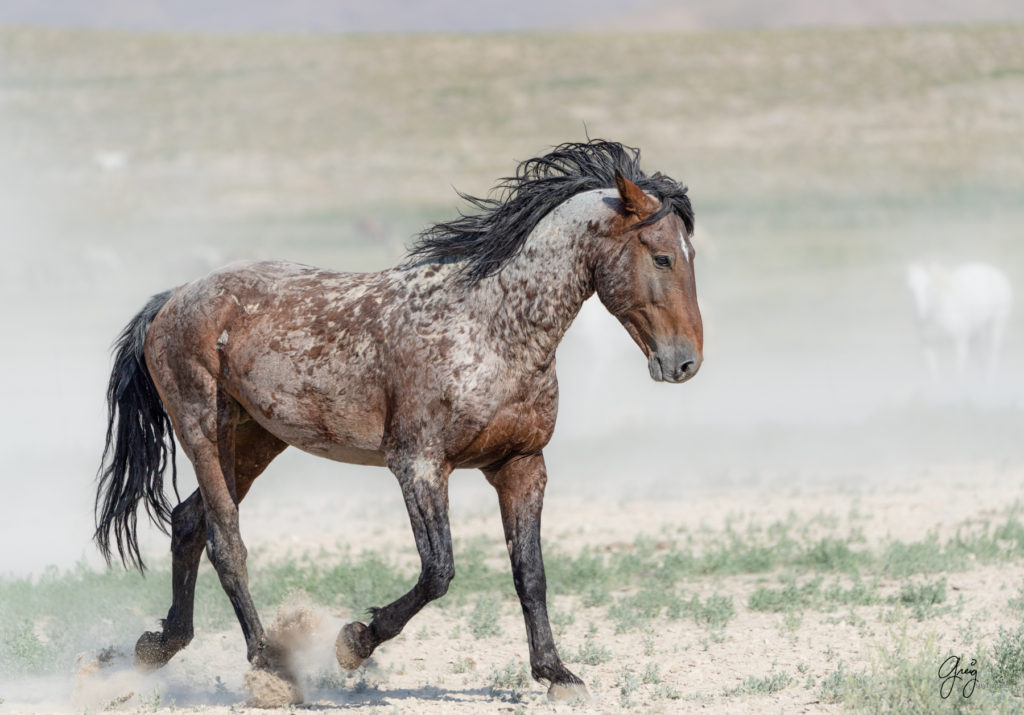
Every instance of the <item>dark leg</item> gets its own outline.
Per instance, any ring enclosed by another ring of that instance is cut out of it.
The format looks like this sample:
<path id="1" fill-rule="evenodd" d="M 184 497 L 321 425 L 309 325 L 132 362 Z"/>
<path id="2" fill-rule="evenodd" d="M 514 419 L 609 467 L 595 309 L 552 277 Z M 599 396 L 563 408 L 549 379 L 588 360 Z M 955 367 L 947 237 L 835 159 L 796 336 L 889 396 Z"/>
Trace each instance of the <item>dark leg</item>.
<path id="1" fill-rule="evenodd" d="M 212 444 L 209 440 L 200 440 L 190 452 L 196 471 L 197 479 L 206 509 L 207 554 L 216 571 L 239 621 L 247 646 L 247 659 L 256 667 L 264 666 L 265 633 L 249 591 L 246 563 L 247 551 L 242 541 L 239 528 L 238 497 L 234 476 L 235 454 L 235 431 L 239 421 L 240 409 L 235 400 L 218 387 L 216 395 L 216 437 Z"/>
<path id="2" fill-rule="evenodd" d="M 161 667 L 169 661 L 171 657 L 191 642 L 193 635 L 193 614 L 194 592 L 199 563 L 205 544 L 206 531 L 205 514 L 200 494 L 198 490 L 176 507 L 172 514 L 172 535 L 171 539 L 173 602 L 159 632 L 150 631 L 143 633 L 136 644 L 135 655 L 135 664 L 138 669 L 146 671 Z"/>
<path id="3" fill-rule="evenodd" d="M 188 645 L 193 637 L 193 611 L 195 587 L 199 563 L 206 544 L 206 515 L 200 492 L 197 490 L 173 510 L 171 539 L 173 602 L 159 632 L 145 632 L 136 643 L 135 666 L 142 670 L 151 670 L 163 666 L 179 651 Z M 239 501 L 244 497 L 254 480 L 285 447 L 284 443 L 252 421 L 245 421 L 237 428 L 235 434 L 235 489 Z"/>
<path id="4" fill-rule="evenodd" d="M 454 575 L 454 566 L 448 514 L 448 477 L 451 469 L 440 465 L 428 466 L 426 461 L 418 459 L 389 464 L 398 478 L 402 489 L 421 562 L 421 574 L 413 589 L 387 606 L 370 609 L 373 617 L 369 626 L 359 622 L 348 623 L 339 634 L 336 645 L 338 662 L 347 669 L 357 668 L 381 643 L 398 635 L 409 620 L 429 602 L 444 595 Z"/>
<path id="5" fill-rule="evenodd" d="M 563 665 L 555 647 L 546 606 L 546 580 L 541 550 L 540 529 L 543 498 L 547 478 L 543 455 L 537 454 L 511 459 L 495 470 L 484 470 L 488 480 L 497 489 L 505 536 L 511 562 L 515 587 L 523 610 L 529 644 L 532 675 L 536 680 L 549 683 L 549 697 L 553 699 L 566 699 L 578 695 L 590 698 L 583 682 Z"/>

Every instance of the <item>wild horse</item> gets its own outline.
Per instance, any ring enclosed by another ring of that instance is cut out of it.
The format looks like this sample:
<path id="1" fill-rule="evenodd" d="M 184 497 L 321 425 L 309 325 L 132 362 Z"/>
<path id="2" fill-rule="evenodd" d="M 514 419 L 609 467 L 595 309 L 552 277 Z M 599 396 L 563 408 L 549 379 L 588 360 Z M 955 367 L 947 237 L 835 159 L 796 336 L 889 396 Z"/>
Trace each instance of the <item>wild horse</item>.
<path id="1" fill-rule="evenodd" d="M 541 510 L 547 475 L 542 451 L 552 435 L 557 412 L 556 348 L 581 306 L 595 292 L 643 351 L 653 380 L 681 384 L 701 366 L 703 336 L 694 283 L 693 214 L 686 188 L 659 172 L 649 176 L 639 169 L 639 150 L 609 141 L 568 143 L 520 164 L 514 176 L 500 180 L 495 198 L 464 197 L 477 211 L 424 230 L 401 265 L 376 273 L 345 273 L 282 262 L 240 262 L 151 299 L 119 336 L 107 395 L 110 417 L 96 503 L 98 546 L 109 562 L 114 544 L 124 564 L 144 568 L 137 541 L 136 511 L 141 501 L 155 523 L 171 530 L 173 602 L 159 632 L 145 632 L 136 643 L 136 665 L 159 668 L 193 638 L 193 600 L 198 566 L 204 547 L 236 612 L 253 666 L 268 667 L 267 640 L 247 586 L 246 550 L 239 533 L 238 506 L 259 474 L 289 445 L 332 460 L 389 467 L 401 487 L 421 560 L 421 573 L 413 589 L 389 605 L 370 609 L 370 623 L 348 623 L 337 636 L 339 664 L 354 669 L 383 642 L 394 637 L 425 604 L 444 595 L 455 573 L 448 516 L 448 478 L 454 468 L 479 468 L 496 490 L 516 588 L 524 612 L 533 678 L 549 683 L 552 698 L 587 691 L 558 657 L 548 619 L 540 537 Z M 196 472 L 199 489 L 173 508 L 164 492 L 163 471 L 175 464 L 173 432 Z"/>

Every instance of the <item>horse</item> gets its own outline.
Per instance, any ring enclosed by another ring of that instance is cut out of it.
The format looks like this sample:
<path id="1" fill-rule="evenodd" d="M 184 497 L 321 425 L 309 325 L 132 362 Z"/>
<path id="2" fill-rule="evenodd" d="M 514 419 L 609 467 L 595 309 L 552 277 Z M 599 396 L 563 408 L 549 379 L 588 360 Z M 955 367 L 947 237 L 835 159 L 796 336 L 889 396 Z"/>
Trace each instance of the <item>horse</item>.
<path id="1" fill-rule="evenodd" d="M 421 231 L 402 263 L 381 272 L 347 273 L 284 262 L 239 262 L 152 298 L 123 330 L 114 346 L 115 360 L 107 392 L 109 420 L 96 497 L 96 544 L 110 565 L 114 545 L 125 568 L 145 569 L 137 539 L 138 505 L 171 537 L 173 596 L 161 630 L 142 633 L 135 647 L 135 666 L 145 670 L 161 667 L 193 639 L 193 604 L 198 565 L 204 548 L 238 617 L 252 667 L 275 670 L 271 650 L 248 588 L 245 547 L 239 532 L 239 505 L 260 473 L 288 446 L 340 462 L 387 467 L 398 478 L 421 563 L 417 583 L 393 603 L 368 609 L 369 620 L 347 623 L 338 634 L 335 653 L 342 668 L 355 669 L 427 604 L 445 594 L 455 574 L 448 511 L 448 481 L 453 468 L 478 468 L 496 491 L 515 587 L 524 615 L 533 678 L 546 685 L 553 700 L 588 692 L 557 654 L 548 616 L 539 526 L 547 475 L 543 451 L 553 433 L 557 410 L 556 347 L 585 300 L 595 293 L 644 353 L 652 380 L 678 384 L 693 378 L 702 363 L 703 335 L 694 279 L 694 215 L 686 187 L 659 172 L 649 176 L 639 168 L 639 149 L 606 140 L 560 144 L 544 155 L 524 161 L 484 199 L 460 193 L 477 211 Z M 175 438 L 194 467 L 199 489 L 172 507 L 162 481 L 169 466 L 176 495 Z"/>
<path id="2" fill-rule="evenodd" d="M 1012 303 L 1012 289 L 1010 281 L 1003 271 L 991 265 L 976 262 L 962 264 L 950 269 L 934 264 L 912 263 L 907 268 L 907 281 L 912 297 L 928 370 L 933 380 L 938 381 L 940 377 L 939 350 L 945 344 L 952 344 L 957 375 L 962 378 L 966 376 L 972 351 L 980 355 L 987 378 L 993 378 Z"/>

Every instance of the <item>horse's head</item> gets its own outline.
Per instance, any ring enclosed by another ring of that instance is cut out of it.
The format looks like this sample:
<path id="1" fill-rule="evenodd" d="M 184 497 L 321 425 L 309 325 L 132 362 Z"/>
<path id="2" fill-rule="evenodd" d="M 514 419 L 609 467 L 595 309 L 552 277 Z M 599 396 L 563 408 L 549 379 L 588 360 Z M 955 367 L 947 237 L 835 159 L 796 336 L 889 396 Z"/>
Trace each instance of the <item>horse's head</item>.
<path id="1" fill-rule="evenodd" d="M 635 184 L 616 173 L 616 184 L 618 191 L 617 216 L 612 220 L 606 241 L 602 241 L 594 267 L 594 287 L 602 303 L 622 324 L 647 357 L 650 374 L 654 380 L 681 383 L 693 376 L 702 364 L 703 328 L 697 301 L 693 263 L 694 253 L 686 224 L 676 212 L 669 211 L 655 221 L 662 202 L 643 191 Z"/>

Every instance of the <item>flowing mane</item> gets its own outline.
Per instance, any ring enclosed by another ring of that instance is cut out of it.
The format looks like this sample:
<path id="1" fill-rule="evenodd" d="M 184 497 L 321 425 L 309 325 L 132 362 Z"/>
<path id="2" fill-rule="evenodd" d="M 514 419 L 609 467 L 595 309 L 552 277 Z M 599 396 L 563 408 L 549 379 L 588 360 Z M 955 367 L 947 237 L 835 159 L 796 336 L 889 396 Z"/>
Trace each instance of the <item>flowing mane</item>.
<path id="1" fill-rule="evenodd" d="M 659 211 L 645 220 L 644 225 L 656 223 L 670 212 L 679 214 L 689 235 L 694 231 L 694 216 L 686 187 L 659 172 L 649 176 L 639 168 L 640 150 L 615 142 L 591 140 L 587 142 L 560 144 L 546 155 L 522 161 L 513 176 L 503 178 L 494 187 L 497 198 L 480 198 L 459 192 L 460 196 L 481 211 L 474 214 L 462 214 L 453 221 L 437 223 L 421 232 L 409 252 L 411 259 L 465 262 L 458 273 L 471 284 L 496 273 L 517 254 L 541 219 L 557 206 L 574 196 L 586 191 L 615 187 L 616 172 L 658 198 L 663 203 Z"/>

